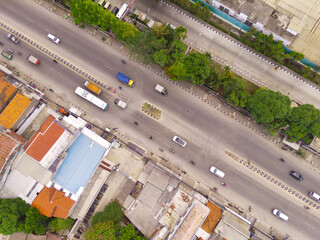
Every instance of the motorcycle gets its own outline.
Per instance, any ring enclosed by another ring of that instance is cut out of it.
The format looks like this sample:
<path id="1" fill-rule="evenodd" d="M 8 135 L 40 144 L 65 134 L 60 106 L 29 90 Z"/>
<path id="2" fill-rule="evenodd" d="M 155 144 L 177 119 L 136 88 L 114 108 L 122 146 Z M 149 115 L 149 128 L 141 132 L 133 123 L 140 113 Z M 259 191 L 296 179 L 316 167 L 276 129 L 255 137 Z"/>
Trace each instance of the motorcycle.
<path id="1" fill-rule="evenodd" d="M 121 60 L 122 63 L 125 64 L 126 64 L 125 60 Z"/>
<path id="2" fill-rule="evenodd" d="M 134 124 L 138 126 L 139 125 L 138 122 L 134 122 Z"/>
<path id="3" fill-rule="evenodd" d="M 194 161 L 190 161 L 192 165 L 195 165 L 195 162 Z"/>
<path id="4" fill-rule="evenodd" d="M 227 184 L 223 182 L 220 184 L 225 187 L 227 186 Z"/>
<path id="5" fill-rule="evenodd" d="M 119 86 L 119 89 L 122 90 L 123 90 L 123 87 Z"/>
<path id="6" fill-rule="evenodd" d="M 253 211 L 252 210 L 252 207 L 250 205 L 249 207 L 249 212 Z"/>
<path id="7" fill-rule="evenodd" d="M 54 63 L 58 63 L 54 58 L 53 61 Z"/>
<path id="8" fill-rule="evenodd" d="M 152 140 L 154 138 L 151 136 L 149 136 L 149 139 Z"/>
<path id="9" fill-rule="evenodd" d="M 174 149 L 171 149 L 170 147 L 169 151 L 173 153 L 175 153 Z"/>
<path id="10" fill-rule="evenodd" d="M 284 158 L 280 158 L 280 161 L 285 162 L 285 159 Z"/>
<path id="11" fill-rule="evenodd" d="M 8 52 L 13 53 L 14 53 L 13 50 L 9 49 L 8 48 Z"/>

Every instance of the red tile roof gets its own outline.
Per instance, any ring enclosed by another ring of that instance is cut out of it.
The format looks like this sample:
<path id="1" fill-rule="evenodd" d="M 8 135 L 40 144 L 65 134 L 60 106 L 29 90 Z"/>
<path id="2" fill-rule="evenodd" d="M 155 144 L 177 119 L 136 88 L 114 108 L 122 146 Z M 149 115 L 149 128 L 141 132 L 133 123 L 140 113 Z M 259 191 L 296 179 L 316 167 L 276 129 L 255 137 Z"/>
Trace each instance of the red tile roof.
<path id="1" fill-rule="evenodd" d="M 42 159 L 47 153 L 64 132 L 64 128 L 54 121 L 55 119 L 51 114 L 42 125 L 40 128 L 33 136 L 29 141 L 28 145 L 26 146 L 26 150 L 25 152 L 30 156 L 36 160 L 40 162 Z"/>
<path id="2" fill-rule="evenodd" d="M 38 195 L 33 202 L 31 206 L 37 208 L 41 214 L 42 214 L 48 217 L 57 217 L 66 219 L 68 216 L 69 212 L 74 204 L 76 202 L 75 201 L 65 196 L 65 193 L 56 189 L 53 187 L 49 188 L 45 187 Z"/>
<path id="3" fill-rule="evenodd" d="M 10 136 L 10 133 L 1 133 L 0 131 L 0 170 L 1 170 L 7 160 L 13 152 L 20 144 L 21 142 Z"/>

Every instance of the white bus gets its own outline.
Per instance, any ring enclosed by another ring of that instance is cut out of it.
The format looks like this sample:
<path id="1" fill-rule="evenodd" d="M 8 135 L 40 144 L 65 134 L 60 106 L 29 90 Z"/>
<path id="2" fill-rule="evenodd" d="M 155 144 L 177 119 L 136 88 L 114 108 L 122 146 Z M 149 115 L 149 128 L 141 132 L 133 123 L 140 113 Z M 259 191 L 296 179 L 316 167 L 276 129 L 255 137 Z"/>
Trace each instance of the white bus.
<path id="1" fill-rule="evenodd" d="M 77 87 L 75 91 L 76 94 L 90 102 L 100 108 L 104 110 L 106 110 L 108 106 L 108 104 L 102 100 L 96 97 L 92 94 L 85 90 L 80 87 Z"/>
<path id="2" fill-rule="evenodd" d="M 122 19 L 122 14 L 123 16 L 128 6 L 125 2 L 120 9 L 116 16 L 117 18 Z"/>

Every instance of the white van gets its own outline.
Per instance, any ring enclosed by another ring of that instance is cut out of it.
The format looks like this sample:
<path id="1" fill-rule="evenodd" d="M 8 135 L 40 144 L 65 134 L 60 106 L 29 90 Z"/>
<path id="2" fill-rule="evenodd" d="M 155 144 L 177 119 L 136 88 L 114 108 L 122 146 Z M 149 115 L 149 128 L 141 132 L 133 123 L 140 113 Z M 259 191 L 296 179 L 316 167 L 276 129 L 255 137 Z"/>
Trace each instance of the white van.
<path id="1" fill-rule="evenodd" d="M 214 174 L 220 178 L 223 178 L 225 175 L 225 173 L 213 166 L 210 167 L 210 172 Z"/>
<path id="2" fill-rule="evenodd" d="M 272 213 L 277 217 L 281 219 L 281 220 L 288 221 L 289 217 L 279 210 L 277 209 L 273 209 Z"/>
<path id="3" fill-rule="evenodd" d="M 121 100 L 120 99 L 116 99 L 114 102 L 116 105 L 123 109 L 125 109 L 127 106 L 127 104 Z"/>
<path id="4" fill-rule="evenodd" d="M 109 10 L 111 7 L 111 6 L 110 2 L 106 2 L 104 6 L 104 10 L 105 9 Z"/>
<path id="5" fill-rule="evenodd" d="M 310 191 L 309 194 L 309 196 L 318 202 L 320 202 L 320 195 L 314 192 Z"/>
<path id="6" fill-rule="evenodd" d="M 27 60 L 36 65 L 39 65 L 40 63 L 39 59 L 31 55 L 29 55 L 27 59 Z"/>

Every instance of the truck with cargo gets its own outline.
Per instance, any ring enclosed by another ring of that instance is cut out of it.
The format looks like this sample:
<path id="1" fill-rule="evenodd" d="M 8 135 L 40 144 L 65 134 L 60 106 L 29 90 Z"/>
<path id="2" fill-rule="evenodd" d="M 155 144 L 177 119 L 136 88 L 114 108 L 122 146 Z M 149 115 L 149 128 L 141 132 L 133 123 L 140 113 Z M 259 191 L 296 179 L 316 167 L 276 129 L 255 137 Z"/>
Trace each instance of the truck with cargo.
<path id="1" fill-rule="evenodd" d="M 163 95 L 167 95 L 168 93 L 168 92 L 164 87 L 159 84 L 158 83 L 155 87 L 155 90 Z"/>
<path id="2" fill-rule="evenodd" d="M 116 105 L 123 109 L 125 109 L 127 106 L 127 104 L 123 101 L 119 99 L 116 99 L 114 102 Z"/>
<path id="3" fill-rule="evenodd" d="M 36 65 L 39 65 L 40 63 L 39 59 L 31 55 L 29 55 L 27 59 L 27 60 Z"/>
<path id="4" fill-rule="evenodd" d="M 131 87 L 135 86 L 134 85 L 134 82 L 131 78 L 120 72 L 118 72 L 118 75 L 117 73 L 116 78 L 120 80 L 122 82 L 126 84 Z"/>
<path id="5" fill-rule="evenodd" d="M 86 81 L 84 85 L 90 90 L 98 95 L 100 94 L 102 90 L 97 86 L 89 81 Z"/>

